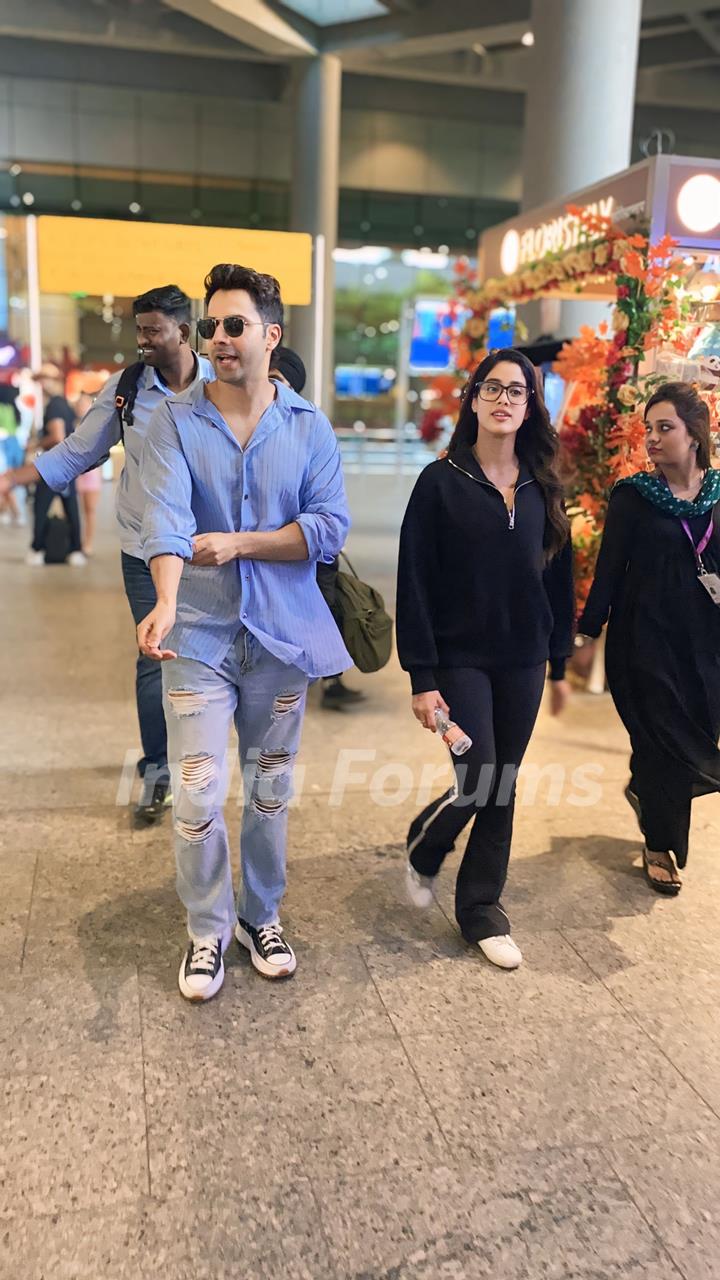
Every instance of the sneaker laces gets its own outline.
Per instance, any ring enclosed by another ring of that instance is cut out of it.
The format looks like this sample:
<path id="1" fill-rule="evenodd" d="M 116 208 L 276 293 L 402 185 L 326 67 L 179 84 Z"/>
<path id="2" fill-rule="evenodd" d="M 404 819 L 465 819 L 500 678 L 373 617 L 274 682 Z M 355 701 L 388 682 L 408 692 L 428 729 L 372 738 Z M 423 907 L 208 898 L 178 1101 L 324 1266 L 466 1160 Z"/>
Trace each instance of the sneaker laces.
<path id="1" fill-rule="evenodd" d="M 258 928 L 257 933 L 261 946 L 265 952 L 270 953 L 279 951 L 286 952 L 287 947 L 283 940 L 282 931 L 280 925 L 266 925 Z"/>
<path id="2" fill-rule="evenodd" d="M 194 971 L 205 971 L 212 973 L 215 967 L 220 940 L 219 938 L 211 938 L 193 942 L 189 968 Z"/>

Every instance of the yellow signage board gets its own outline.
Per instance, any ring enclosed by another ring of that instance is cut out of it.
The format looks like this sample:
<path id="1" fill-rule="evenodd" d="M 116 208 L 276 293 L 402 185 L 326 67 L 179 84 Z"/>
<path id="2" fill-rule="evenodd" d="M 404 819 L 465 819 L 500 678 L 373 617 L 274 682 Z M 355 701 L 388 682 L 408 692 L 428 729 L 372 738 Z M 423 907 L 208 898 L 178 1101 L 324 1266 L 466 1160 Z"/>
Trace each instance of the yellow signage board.
<path id="1" fill-rule="evenodd" d="M 308 305 L 311 300 L 311 237 L 306 234 L 201 226 L 54 216 L 38 217 L 39 284 L 41 292 L 59 294 L 80 293 L 134 297 L 153 287 L 173 283 L 197 300 L 204 295 L 203 279 L 212 266 L 220 262 L 238 263 L 275 276 L 279 281 L 284 302 L 290 305 Z"/>

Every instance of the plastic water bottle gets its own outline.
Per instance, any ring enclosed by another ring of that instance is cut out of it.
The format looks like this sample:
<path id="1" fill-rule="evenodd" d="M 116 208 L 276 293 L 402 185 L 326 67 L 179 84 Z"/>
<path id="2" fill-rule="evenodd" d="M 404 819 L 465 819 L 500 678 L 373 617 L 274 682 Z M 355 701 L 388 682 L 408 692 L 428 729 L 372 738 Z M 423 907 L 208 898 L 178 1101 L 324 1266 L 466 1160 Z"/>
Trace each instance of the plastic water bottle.
<path id="1" fill-rule="evenodd" d="M 454 755 L 459 756 L 464 754 L 472 747 L 472 739 L 460 729 L 456 723 L 448 719 L 445 713 L 438 707 L 435 712 L 435 720 L 437 732 L 441 735 L 443 740 Z"/>

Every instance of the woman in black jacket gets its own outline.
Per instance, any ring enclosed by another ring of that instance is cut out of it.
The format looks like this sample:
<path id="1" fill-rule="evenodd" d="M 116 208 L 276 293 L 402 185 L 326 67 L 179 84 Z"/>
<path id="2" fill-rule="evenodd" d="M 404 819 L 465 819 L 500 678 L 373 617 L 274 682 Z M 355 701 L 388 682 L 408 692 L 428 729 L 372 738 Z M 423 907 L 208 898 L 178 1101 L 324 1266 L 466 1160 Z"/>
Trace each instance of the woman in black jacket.
<path id="1" fill-rule="evenodd" d="M 431 904 L 435 877 L 463 828 L 474 819 L 456 884 L 456 915 L 463 936 L 501 968 L 516 968 L 523 956 L 510 936 L 510 922 L 500 902 L 510 854 L 516 777 L 538 714 L 549 657 L 554 714 L 566 702 L 565 663 L 570 653 L 574 615 L 571 544 L 556 466 L 557 444 L 533 365 L 517 350 L 499 350 L 488 356 L 470 378 L 447 456 L 424 469 L 411 496 L 401 531 L 397 607 L 397 641 L 401 663 L 411 676 L 413 714 L 427 730 L 435 731 L 437 710 L 454 720 L 472 740 L 472 748 L 460 757 L 451 756 L 456 772 L 456 786 L 428 806 L 412 823 L 408 835 L 407 888 L 412 901 L 420 907 Z"/>
<path id="2" fill-rule="evenodd" d="M 655 392 L 645 407 L 646 445 L 653 472 L 640 472 L 617 484 L 611 496 L 593 585 L 577 628 L 581 633 L 596 638 L 609 617 L 606 652 L 606 671 L 612 697 L 632 741 L 631 778 L 625 794 L 635 812 L 646 842 L 643 857 L 645 877 L 656 892 L 676 896 L 682 884 L 677 868 L 686 866 L 692 796 L 720 790 L 720 567 L 720 472 L 711 468 L 709 411 L 690 384 L 668 382 Z"/>

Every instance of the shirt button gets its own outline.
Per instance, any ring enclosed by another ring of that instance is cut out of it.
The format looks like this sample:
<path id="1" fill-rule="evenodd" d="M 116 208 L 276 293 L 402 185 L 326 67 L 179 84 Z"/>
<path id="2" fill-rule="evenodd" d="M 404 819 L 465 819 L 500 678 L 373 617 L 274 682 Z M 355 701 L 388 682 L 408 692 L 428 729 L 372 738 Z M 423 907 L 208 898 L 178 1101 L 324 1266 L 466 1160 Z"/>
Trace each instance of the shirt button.
<path id="1" fill-rule="evenodd" d="M 247 493 L 246 492 L 243 496 L 245 500 L 249 499 L 249 494 Z"/>

